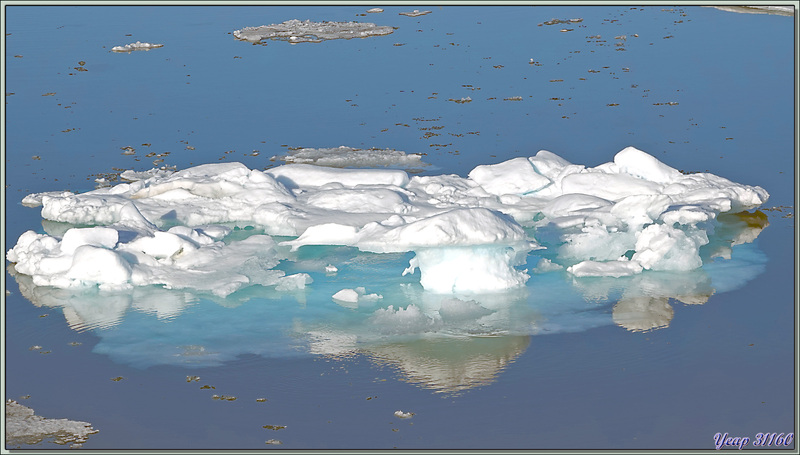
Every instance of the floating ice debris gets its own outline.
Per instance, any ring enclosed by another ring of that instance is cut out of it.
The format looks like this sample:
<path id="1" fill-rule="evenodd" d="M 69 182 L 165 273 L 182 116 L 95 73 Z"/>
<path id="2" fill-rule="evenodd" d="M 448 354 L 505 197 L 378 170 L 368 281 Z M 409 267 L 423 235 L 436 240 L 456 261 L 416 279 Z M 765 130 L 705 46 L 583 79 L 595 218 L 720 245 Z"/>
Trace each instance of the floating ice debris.
<path id="1" fill-rule="evenodd" d="M 512 97 L 504 98 L 505 101 L 522 101 L 524 97 L 520 96 L 510 96 Z"/>
<path id="2" fill-rule="evenodd" d="M 422 154 L 408 154 L 404 152 L 391 149 L 358 149 L 345 146 L 335 148 L 303 148 L 292 150 L 286 155 L 273 157 L 277 160 L 281 160 L 287 163 L 310 164 L 321 166 L 342 168 L 347 167 L 366 167 L 387 166 L 405 168 L 427 166 L 427 163 L 422 162 Z"/>
<path id="3" fill-rule="evenodd" d="M 144 50 L 146 51 L 151 49 L 163 47 L 163 44 L 155 44 L 144 42 L 137 41 L 137 42 L 129 44 L 122 46 L 116 46 L 111 49 L 114 52 L 129 53 L 133 51 Z"/>
<path id="4" fill-rule="evenodd" d="M 6 444 L 11 445 L 25 444 L 30 445 L 38 444 L 47 439 L 57 444 L 64 445 L 70 443 L 77 446 L 85 442 L 90 434 L 98 433 L 99 430 L 94 429 L 90 423 L 86 422 L 63 419 L 48 419 L 35 415 L 33 410 L 10 399 L 6 401 L 5 424 Z"/>
<path id="5" fill-rule="evenodd" d="M 325 267 L 326 274 L 327 273 L 334 273 L 338 272 L 338 268 L 333 265 L 329 264 Z"/>
<path id="6" fill-rule="evenodd" d="M 384 10 L 381 8 L 372 8 L 366 11 L 368 13 L 382 13 Z"/>
<path id="7" fill-rule="evenodd" d="M 196 382 L 200 380 L 200 378 L 199 376 L 189 375 L 191 376 L 186 376 L 186 381 L 189 382 Z"/>
<path id="8" fill-rule="evenodd" d="M 303 21 L 292 19 L 279 24 L 264 25 L 256 27 L 247 27 L 233 32 L 233 36 L 237 39 L 256 43 L 269 39 L 289 42 L 293 44 L 304 42 L 321 42 L 326 40 L 362 38 L 392 34 L 395 28 L 388 26 L 379 26 L 373 23 L 345 22 L 315 22 L 308 20 Z"/>
<path id="9" fill-rule="evenodd" d="M 420 270 L 420 284 L 435 293 L 496 292 L 524 286 L 530 275 L 522 267 L 529 253 L 543 247 L 536 237 L 548 237 L 549 260 L 576 276 L 629 276 L 647 270 L 684 271 L 702 267 L 700 248 L 709 243 L 717 215 L 754 209 L 767 201 L 768 193 L 760 187 L 738 184 L 709 173 L 685 174 L 630 146 L 616 154 L 613 161 L 591 168 L 571 163 L 548 151 L 474 168 L 467 178 L 451 175 L 409 177 L 403 170 L 339 169 L 294 163 L 262 171 L 249 169 L 241 163 L 205 164 L 169 174 L 156 172 L 149 178 L 83 193 L 55 192 L 28 195 L 22 202 L 29 206 L 43 205 L 42 216 L 49 220 L 94 227 L 71 227 L 58 236 L 26 231 L 7 255 L 18 273 L 31 276 L 34 286 L 74 287 L 97 286 L 103 291 L 155 285 L 226 295 L 252 285 L 274 287 L 279 291 L 299 291 L 312 282 L 305 272 L 289 276 L 273 267 L 289 258 L 282 245 L 295 250 L 306 245 L 343 245 L 374 253 L 415 253 L 403 275 Z M 278 245 L 270 235 L 296 236 Z M 246 235 L 234 228 L 253 228 Z"/>
<path id="10" fill-rule="evenodd" d="M 462 98 L 457 100 L 452 98 L 448 99 L 448 101 L 452 101 L 457 103 L 460 104 L 467 103 L 472 101 L 471 97 L 467 96 L 469 97 L 464 98 L 463 96 Z"/>
<path id="11" fill-rule="evenodd" d="M 762 14 L 770 14 L 788 16 L 793 16 L 795 12 L 794 7 L 789 5 L 784 6 L 776 5 L 739 5 L 735 6 L 713 6 L 714 8 L 725 11 L 741 13 Z"/>
<path id="12" fill-rule="evenodd" d="M 272 439 L 268 440 L 264 443 L 271 445 L 279 445 L 283 444 L 282 441 L 275 439 Z"/>
<path id="13" fill-rule="evenodd" d="M 403 412 L 402 410 L 398 410 L 394 412 L 394 415 L 399 418 L 405 419 L 410 418 L 416 414 L 412 412 Z"/>
<path id="14" fill-rule="evenodd" d="M 410 12 L 401 12 L 397 14 L 402 15 L 410 17 L 417 17 L 429 14 L 433 11 L 424 11 L 414 10 Z"/>
<path id="15" fill-rule="evenodd" d="M 366 294 L 366 289 L 363 287 L 358 287 L 354 289 L 343 289 L 334 294 L 332 298 L 337 301 L 347 304 L 357 304 L 358 302 L 371 301 L 376 301 L 382 299 L 384 296 L 377 294 Z"/>
<path id="16" fill-rule="evenodd" d="M 279 430 L 285 429 L 287 427 L 284 425 L 265 425 L 261 427 L 263 428 L 276 431 Z"/>

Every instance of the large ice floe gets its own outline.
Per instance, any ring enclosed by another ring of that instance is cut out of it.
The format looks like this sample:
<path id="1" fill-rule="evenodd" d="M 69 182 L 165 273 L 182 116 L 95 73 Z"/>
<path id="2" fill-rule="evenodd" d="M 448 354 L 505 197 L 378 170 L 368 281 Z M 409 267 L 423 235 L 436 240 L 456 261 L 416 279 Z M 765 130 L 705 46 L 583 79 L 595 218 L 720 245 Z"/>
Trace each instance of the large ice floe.
<path id="1" fill-rule="evenodd" d="M 261 171 L 236 163 L 202 165 L 175 172 L 155 172 L 149 178 L 82 193 L 54 192 L 31 194 L 22 203 L 41 207 L 44 219 L 64 223 L 62 232 L 25 232 L 6 256 L 17 273 L 30 276 L 34 285 L 60 288 L 97 287 L 102 291 L 117 291 L 155 285 L 170 289 L 185 289 L 223 297 L 249 286 L 273 287 L 281 292 L 302 289 L 313 281 L 306 269 L 290 275 L 275 266 L 296 256 L 299 249 L 315 246 L 344 246 L 376 254 L 414 253 L 407 267 L 386 272 L 412 276 L 420 269 L 419 282 L 426 291 L 437 294 L 502 292 L 526 285 L 532 271 L 521 269 L 534 254 L 545 259 L 538 265 L 549 270 L 563 269 L 574 277 L 623 277 L 658 271 L 691 271 L 704 265 L 700 249 L 712 243 L 719 214 L 751 210 L 766 202 L 769 193 L 760 187 L 743 185 L 709 173 L 683 174 L 644 152 L 630 146 L 615 155 L 613 161 L 591 168 L 571 163 L 549 151 L 473 169 L 466 178 L 455 175 L 412 176 L 398 169 L 345 169 L 293 163 Z"/>
<path id="2" fill-rule="evenodd" d="M 363 38 L 393 34 L 394 28 L 390 26 L 379 26 L 373 23 L 349 22 L 316 22 L 308 20 L 304 21 L 293 19 L 279 24 L 264 25 L 255 27 L 247 27 L 234 31 L 233 35 L 236 39 L 256 43 L 266 40 L 286 41 L 293 44 L 307 42 L 316 43 L 328 40 L 341 39 Z"/>

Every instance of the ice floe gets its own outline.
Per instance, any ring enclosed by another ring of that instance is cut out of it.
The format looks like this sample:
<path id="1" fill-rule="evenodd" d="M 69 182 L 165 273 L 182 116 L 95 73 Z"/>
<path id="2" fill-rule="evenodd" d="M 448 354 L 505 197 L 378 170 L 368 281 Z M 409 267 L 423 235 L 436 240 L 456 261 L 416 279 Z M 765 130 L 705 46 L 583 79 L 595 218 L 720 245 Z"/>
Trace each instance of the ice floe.
<path id="1" fill-rule="evenodd" d="M 135 51 L 142 50 L 146 51 L 152 49 L 159 48 L 165 46 L 162 44 L 156 44 L 144 42 L 137 41 L 137 42 L 125 45 L 112 47 L 112 52 L 129 53 Z"/>
<path id="2" fill-rule="evenodd" d="M 97 285 L 102 291 L 154 285 L 168 288 L 192 290 L 225 296 L 254 284 L 289 291 L 302 289 L 313 281 L 305 270 L 291 275 L 275 268 L 302 247 L 336 245 L 371 253 L 415 253 L 407 268 L 386 272 L 412 276 L 420 268 L 420 284 L 428 291 L 440 294 L 498 292 L 524 286 L 531 275 L 524 268 L 530 254 L 547 254 L 546 269 L 563 268 L 576 277 L 623 277 L 650 271 L 690 271 L 703 266 L 703 248 L 713 242 L 718 250 L 726 245 L 715 237 L 719 214 L 754 210 L 768 199 L 764 188 L 739 184 L 709 173 L 685 174 L 630 146 L 615 155 L 614 160 L 591 168 L 571 163 L 548 151 L 495 164 L 477 166 L 466 178 L 455 175 L 412 176 L 398 169 L 340 169 L 308 164 L 289 164 L 262 171 L 237 163 L 206 164 L 174 172 L 127 175 L 138 180 L 80 194 L 54 192 L 29 195 L 22 202 L 29 206 L 41 205 L 44 219 L 74 225 L 55 235 L 26 231 L 6 255 L 19 273 L 31 276 L 35 285 L 65 288 Z M 295 238 L 275 241 L 275 235 Z"/>
<path id="3" fill-rule="evenodd" d="M 289 164 L 311 164 L 322 166 L 342 168 L 349 167 L 387 167 L 410 168 L 428 166 L 422 160 L 422 154 L 408 154 L 404 152 L 391 149 L 358 149 L 345 146 L 334 148 L 302 148 L 290 150 L 288 154 L 272 157 L 273 161 L 279 160 Z"/>
<path id="4" fill-rule="evenodd" d="M 94 429 L 90 423 L 65 419 L 50 419 L 35 415 L 34 410 L 11 400 L 7 400 L 5 408 L 5 432 L 7 445 L 17 445 L 21 444 L 32 445 L 40 444 L 43 440 L 50 440 L 59 445 L 71 444 L 73 448 L 78 448 L 88 439 L 89 435 L 98 433 L 98 430 Z"/>
<path id="5" fill-rule="evenodd" d="M 308 20 L 304 21 L 293 19 L 279 24 L 264 25 L 255 27 L 247 27 L 233 32 L 233 36 L 240 40 L 256 43 L 266 40 L 286 41 L 293 44 L 307 42 L 317 43 L 328 40 L 341 39 L 363 38 L 393 34 L 394 28 L 390 26 L 379 26 L 373 23 L 347 22 L 315 22 Z"/>
<path id="6" fill-rule="evenodd" d="M 406 12 L 401 12 L 397 14 L 402 15 L 410 17 L 417 17 L 429 14 L 433 11 L 427 11 L 429 10 L 424 11 L 416 10 L 412 10 L 414 11 Z"/>
<path id="7" fill-rule="evenodd" d="M 757 14 L 769 14 L 787 16 L 793 16 L 795 12 L 794 6 L 788 5 L 737 5 L 735 6 L 713 6 L 714 8 L 730 12 Z"/>

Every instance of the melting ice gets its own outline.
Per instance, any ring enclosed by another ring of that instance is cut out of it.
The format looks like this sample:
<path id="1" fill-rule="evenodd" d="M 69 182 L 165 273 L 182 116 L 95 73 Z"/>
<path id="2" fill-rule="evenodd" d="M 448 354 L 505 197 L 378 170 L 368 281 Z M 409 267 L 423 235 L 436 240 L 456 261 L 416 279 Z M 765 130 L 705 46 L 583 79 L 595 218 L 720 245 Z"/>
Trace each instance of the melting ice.
<path id="1" fill-rule="evenodd" d="M 162 363 L 216 364 L 246 353 L 266 355 L 295 352 L 298 342 L 306 352 L 341 354 L 390 337 L 512 334 L 524 336 L 616 324 L 631 330 L 649 330 L 668 325 L 673 316 L 670 299 L 690 304 L 704 303 L 711 294 L 731 290 L 762 272 L 765 258 L 751 242 L 768 223 L 762 212 L 749 212 L 767 201 L 768 193 L 760 187 L 740 184 L 709 173 L 685 174 L 630 146 L 615 155 L 612 161 L 593 167 L 574 164 L 548 151 L 474 168 L 466 178 L 454 174 L 411 176 L 404 170 L 337 168 L 308 164 L 288 164 L 261 171 L 238 163 L 208 164 L 177 171 L 124 172 L 130 182 L 82 193 L 54 192 L 31 194 L 22 200 L 26 206 L 41 206 L 45 232 L 26 231 L 6 254 L 22 293 L 36 305 L 62 307 L 72 328 L 100 330 L 103 341 L 94 349 L 138 366 Z M 130 308 L 185 325 L 185 330 L 139 318 L 121 323 Z M 206 327 L 212 322 L 229 337 L 209 336 L 190 327 Z M 283 302 L 288 298 L 301 303 L 300 307 Z M 224 311 L 238 305 L 236 314 Z"/>
<path id="2" fill-rule="evenodd" d="M 494 165 L 479 165 L 465 178 L 454 175 L 410 176 L 402 170 L 340 169 L 293 163 L 264 171 L 249 169 L 241 163 L 207 164 L 172 173 L 155 173 L 150 178 L 83 193 L 57 192 L 31 194 L 22 203 L 41 206 L 44 219 L 77 225 L 56 236 L 27 231 L 6 255 L 19 273 L 30 275 L 35 285 L 60 287 L 97 286 L 106 290 L 150 285 L 208 291 L 222 297 L 251 285 L 274 286 L 288 290 L 302 288 L 311 281 L 305 273 L 286 276 L 274 266 L 289 257 L 283 246 L 293 250 L 310 245 L 343 245 L 374 253 L 415 252 L 407 268 L 394 273 L 413 274 L 419 267 L 422 287 L 435 293 L 492 292 L 523 286 L 530 275 L 516 267 L 526 264 L 528 253 L 550 249 L 548 260 L 576 276 L 629 276 L 648 270 L 685 271 L 702 267 L 700 248 L 709 243 L 718 214 L 744 212 L 765 203 L 769 194 L 762 188 L 738 184 L 708 173 L 684 175 L 642 151 L 629 147 L 616 154 L 613 161 L 591 168 L 570 163 L 547 150 Z M 233 228 L 254 228 L 254 234 L 236 240 L 232 235 Z M 276 241 L 272 236 L 293 236 L 292 240 Z"/>

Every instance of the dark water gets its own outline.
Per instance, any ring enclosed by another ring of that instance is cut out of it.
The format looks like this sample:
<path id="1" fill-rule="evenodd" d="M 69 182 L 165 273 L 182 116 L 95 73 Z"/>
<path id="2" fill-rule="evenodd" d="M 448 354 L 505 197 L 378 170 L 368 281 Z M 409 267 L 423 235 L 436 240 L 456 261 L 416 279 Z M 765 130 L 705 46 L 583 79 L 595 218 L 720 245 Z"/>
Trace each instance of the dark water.
<path id="1" fill-rule="evenodd" d="M 509 298 L 498 323 L 506 335 L 435 338 L 412 330 L 407 336 L 364 341 L 364 317 L 330 302 L 332 292 L 368 280 L 377 287 L 415 283 L 385 274 L 386 267 L 408 261 L 401 254 L 377 261 L 340 250 L 317 252 L 347 260 L 350 268 L 335 278 L 317 275 L 311 295 L 243 294 L 225 300 L 155 289 L 115 296 L 34 288 L 22 277 L 5 276 L 5 395 L 35 409 L 39 416 L 89 421 L 99 430 L 82 446 L 87 449 L 259 449 L 414 448 L 469 449 L 712 449 L 716 432 L 755 439 L 758 433 L 794 433 L 796 425 L 794 266 L 794 17 L 740 14 L 699 7 L 386 7 L 384 13 L 359 16 L 369 7 L 6 7 L 5 247 L 9 250 L 23 231 L 56 229 L 18 201 L 31 192 L 93 189 L 96 177 L 114 178 L 118 170 L 236 161 L 260 170 L 289 147 L 378 147 L 426 154 L 427 172 L 465 175 L 475 166 L 549 150 L 575 163 L 597 166 L 630 144 L 686 172 L 706 171 L 771 192 L 763 212 L 769 223 L 753 242 L 734 246 L 730 260 L 710 261 L 697 273 L 675 277 L 652 274 L 643 279 L 569 281 L 560 274 L 533 277 L 524 295 Z M 232 30 L 292 20 L 365 21 L 398 27 L 388 36 L 295 45 L 271 41 L 263 47 L 234 40 Z M 670 315 L 661 329 L 630 331 L 613 314 L 630 297 L 644 297 Z M 139 40 L 164 44 L 163 48 L 118 55 L 109 49 Z M 432 13 L 415 19 L 396 14 L 426 8 Z M 538 26 L 552 19 L 582 18 L 582 22 Z M 415 413 L 411 420 L 394 417 L 397 409 Z M 135 155 L 121 155 L 126 145 L 138 149 Z M 424 137 L 433 124 L 440 136 Z M 470 104 L 447 101 L 470 96 Z"/>

